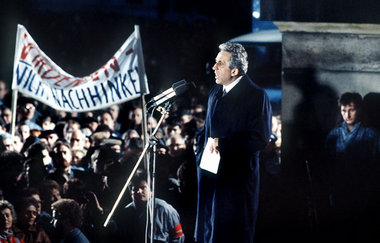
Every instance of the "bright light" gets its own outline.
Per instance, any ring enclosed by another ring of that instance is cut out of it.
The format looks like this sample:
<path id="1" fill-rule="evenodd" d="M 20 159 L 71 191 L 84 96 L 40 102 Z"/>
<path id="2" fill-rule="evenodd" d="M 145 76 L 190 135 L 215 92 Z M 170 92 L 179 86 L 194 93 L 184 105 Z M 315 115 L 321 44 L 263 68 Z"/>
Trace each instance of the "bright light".
<path id="1" fill-rule="evenodd" d="M 260 17 L 260 12 L 256 11 L 253 11 L 252 16 L 257 19 Z"/>

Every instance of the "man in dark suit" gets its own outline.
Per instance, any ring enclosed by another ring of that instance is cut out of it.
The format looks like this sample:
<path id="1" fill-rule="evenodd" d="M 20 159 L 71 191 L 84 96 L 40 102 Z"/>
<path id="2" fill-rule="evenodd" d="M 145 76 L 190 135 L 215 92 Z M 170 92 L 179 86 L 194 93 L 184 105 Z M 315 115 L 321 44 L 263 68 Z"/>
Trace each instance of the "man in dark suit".
<path id="1" fill-rule="evenodd" d="M 198 209 L 195 236 L 196 242 L 203 243 L 235 242 L 244 243 L 253 242 L 258 208 L 259 190 L 259 153 L 269 142 L 271 131 L 271 106 L 267 94 L 255 84 L 251 80 L 246 74 L 248 66 L 247 53 L 242 45 L 235 43 L 224 43 L 219 46 L 219 51 L 213 69 L 215 73 L 216 85 L 211 89 L 208 101 L 208 106 L 204 129 L 204 134 L 197 150 L 202 152 L 197 153 L 198 167 Z M 210 152 L 220 153 L 220 161 L 217 173 L 214 174 L 199 167 L 199 163 L 206 144 L 209 139 Z"/>

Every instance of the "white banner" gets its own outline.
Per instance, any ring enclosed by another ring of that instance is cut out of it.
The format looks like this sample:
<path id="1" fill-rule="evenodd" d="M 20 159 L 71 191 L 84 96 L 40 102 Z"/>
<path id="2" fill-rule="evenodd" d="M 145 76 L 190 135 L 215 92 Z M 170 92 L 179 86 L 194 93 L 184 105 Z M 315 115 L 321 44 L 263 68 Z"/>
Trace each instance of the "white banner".
<path id="1" fill-rule="evenodd" d="M 13 90 L 17 90 L 22 93 L 50 106 L 55 109 L 72 112 L 76 111 L 79 112 L 95 110 L 103 108 L 140 97 L 141 94 L 148 94 L 149 92 L 144 66 L 140 36 L 138 28 L 132 33 L 122 46 L 110 60 L 106 64 L 96 71 L 89 75 L 84 77 L 75 77 L 67 73 L 52 61 L 39 47 L 27 31 L 24 26 L 18 25 L 12 87 Z"/>

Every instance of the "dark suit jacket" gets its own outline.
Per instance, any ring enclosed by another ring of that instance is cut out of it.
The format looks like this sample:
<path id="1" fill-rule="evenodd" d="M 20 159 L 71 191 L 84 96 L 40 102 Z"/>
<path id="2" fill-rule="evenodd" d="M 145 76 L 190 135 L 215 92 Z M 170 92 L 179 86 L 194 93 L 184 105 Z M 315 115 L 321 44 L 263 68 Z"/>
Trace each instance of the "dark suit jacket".
<path id="1" fill-rule="evenodd" d="M 239 83 L 222 98 L 222 85 L 216 85 L 211 89 L 208 104 L 207 114 L 205 124 L 205 134 L 204 141 L 207 142 L 207 137 L 219 138 L 219 149 L 221 158 L 217 176 L 198 168 L 198 208 L 196 237 L 199 242 L 252 242 L 253 238 L 257 213 L 259 194 L 259 151 L 268 144 L 271 131 L 271 107 L 269 99 L 266 93 L 250 80 L 248 76 L 243 76 Z"/>

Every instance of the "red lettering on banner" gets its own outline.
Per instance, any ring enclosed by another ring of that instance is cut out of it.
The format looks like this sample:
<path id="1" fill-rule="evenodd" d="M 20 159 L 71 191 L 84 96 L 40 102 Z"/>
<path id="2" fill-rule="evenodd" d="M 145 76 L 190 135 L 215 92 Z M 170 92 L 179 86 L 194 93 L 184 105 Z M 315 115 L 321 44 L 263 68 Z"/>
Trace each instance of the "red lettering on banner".
<path id="1" fill-rule="evenodd" d="M 99 74 L 97 70 L 93 75 L 90 76 L 90 79 L 93 81 L 99 80 L 98 74 Z"/>
<path id="2" fill-rule="evenodd" d="M 75 87 L 79 85 L 80 83 L 85 82 L 86 82 L 86 79 L 80 78 L 76 79 L 75 79 L 67 85 L 66 84 L 65 88 L 70 87 Z"/>
<path id="3" fill-rule="evenodd" d="M 42 59 L 38 59 L 34 66 L 36 69 L 39 65 L 40 66 L 37 72 L 39 74 L 40 74 L 43 67 L 47 65 L 45 61 L 41 58 Z"/>
<path id="4" fill-rule="evenodd" d="M 102 68 L 104 68 L 104 72 L 107 78 L 108 78 L 109 74 L 107 69 L 103 66 Z"/>
<path id="5" fill-rule="evenodd" d="M 64 80 L 68 80 L 71 78 L 67 77 L 62 77 L 61 79 L 54 83 L 55 86 L 60 87 L 62 87 L 58 84 L 60 83 L 64 81 Z"/>
<path id="6" fill-rule="evenodd" d="M 31 43 L 26 44 L 28 45 L 24 45 L 24 46 L 21 53 L 21 60 L 24 60 L 32 49 L 34 48 L 34 45 Z"/>
<path id="7" fill-rule="evenodd" d="M 53 71 L 53 70 L 54 69 L 50 68 L 44 72 L 41 76 L 41 78 L 46 79 L 57 79 L 61 76 L 58 74 L 55 76 L 47 77 L 47 74 Z"/>
<path id="8" fill-rule="evenodd" d="M 116 72 L 118 72 L 120 69 L 119 65 L 116 58 L 114 57 L 112 57 L 113 63 L 110 64 L 110 67 Z"/>
<path id="9" fill-rule="evenodd" d="M 134 49 L 133 48 L 129 49 L 126 53 L 126 55 L 128 55 L 134 52 Z"/>

